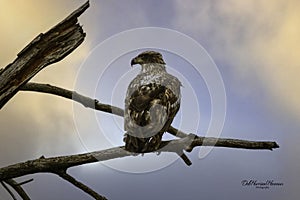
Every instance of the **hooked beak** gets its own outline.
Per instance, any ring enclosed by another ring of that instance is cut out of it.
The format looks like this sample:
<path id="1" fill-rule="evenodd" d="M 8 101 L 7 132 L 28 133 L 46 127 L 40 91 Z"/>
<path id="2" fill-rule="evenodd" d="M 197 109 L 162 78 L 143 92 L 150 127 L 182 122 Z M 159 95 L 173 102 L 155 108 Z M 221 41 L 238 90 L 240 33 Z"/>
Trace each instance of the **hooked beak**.
<path id="1" fill-rule="evenodd" d="M 131 67 L 134 67 L 132 66 L 136 64 L 135 59 L 132 59 L 131 62 Z"/>
<path id="2" fill-rule="evenodd" d="M 132 68 L 134 66 L 132 65 L 139 64 L 143 61 L 142 60 L 140 57 L 136 57 L 131 60 L 131 64 Z"/>

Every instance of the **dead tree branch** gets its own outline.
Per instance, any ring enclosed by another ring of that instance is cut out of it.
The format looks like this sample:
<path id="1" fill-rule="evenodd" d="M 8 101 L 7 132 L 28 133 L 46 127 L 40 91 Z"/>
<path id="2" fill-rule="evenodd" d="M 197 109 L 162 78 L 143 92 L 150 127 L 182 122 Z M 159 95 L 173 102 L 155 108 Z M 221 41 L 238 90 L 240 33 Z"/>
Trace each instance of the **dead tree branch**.
<path id="1" fill-rule="evenodd" d="M 47 84 L 35 83 L 30 82 L 26 84 L 19 88 L 20 91 L 31 91 L 35 92 L 46 93 L 59 96 L 65 98 L 72 100 L 81 104 L 86 107 L 97 110 L 105 112 L 110 113 L 123 117 L 124 113 L 123 109 L 113 106 L 107 104 L 103 104 L 98 101 L 99 100 L 89 98 L 89 97 L 80 94 L 74 91 L 72 91 L 62 88 L 50 85 L 51 84 Z M 183 138 L 187 136 L 187 134 L 171 126 L 168 130 L 169 133 L 180 138 Z"/>
<path id="2" fill-rule="evenodd" d="M 33 83 L 28 83 L 20 88 L 20 90 L 27 91 L 32 91 L 46 93 L 60 96 L 77 102 L 82 104 L 83 106 L 101 111 L 110 113 L 115 114 L 119 116 L 124 116 L 124 111 L 120 108 L 105 104 L 100 103 L 98 100 L 87 97 L 77 93 L 78 92 L 68 90 L 47 84 Z M 276 143 L 272 143 L 270 146 L 270 142 L 259 143 L 250 141 L 246 142 L 246 144 L 243 140 L 227 139 L 221 143 L 219 145 L 223 146 L 227 143 L 234 148 L 257 149 L 271 149 L 279 147 Z M 217 142 L 217 138 L 201 138 L 195 135 L 195 138 L 197 138 L 197 145 L 206 146 L 214 146 Z M 186 138 L 188 135 L 185 133 L 171 126 L 170 125 L 168 132 L 178 137 L 182 138 Z M 178 149 L 177 153 L 180 157 L 188 166 L 192 164 L 191 162 L 181 149 Z M 189 150 L 191 150 L 192 147 L 190 145 Z M 202 139 L 201 141 L 198 139 Z"/>
<path id="3" fill-rule="evenodd" d="M 15 184 L 18 186 L 23 185 L 33 181 L 32 177 L 31 179 L 18 183 Z"/>
<path id="4" fill-rule="evenodd" d="M 6 186 L 8 185 L 4 185 L 6 184 L 2 181 L 1 180 L 1 184 L 8 193 L 9 193 L 13 200 L 17 200 L 15 196 L 11 190 Z"/>
<path id="5" fill-rule="evenodd" d="M 65 180 L 72 184 L 76 187 L 80 189 L 86 193 L 93 197 L 97 200 L 107 200 L 106 198 L 100 195 L 87 186 L 82 183 L 78 181 L 73 177 L 68 174 L 64 171 L 60 171 L 55 173 Z"/>
<path id="6" fill-rule="evenodd" d="M 123 109 L 113 106 L 106 104 L 101 104 L 98 100 L 87 97 L 77 93 L 73 91 L 68 90 L 47 84 L 33 83 L 27 83 L 19 89 L 22 91 L 32 91 L 46 93 L 60 96 L 68 99 L 73 100 L 87 107 L 101 111 L 114 114 L 120 116 L 124 115 Z M 236 148 L 253 149 L 266 149 L 271 150 L 274 148 L 280 148 L 276 142 L 261 142 L 251 141 L 232 139 L 205 138 L 203 137 L 195 136 L 197 140 L 195 140 L 195 145 L 208 146 L 216 146 Z M 185 138 L 189 135 L 185 133 L 171 126 L 170 125 L 168 132 L 180 138 Z M 94 102 L 92 103 L 87 103 L 85 102 Z"/>
<path id="7" fill-rule="evenodd" d="M 126 151 L 124 147 L 116 147 L 113 148 L 95 152 L 75 155 L 47 158 L 42 157 L 38 159 L 12 165 L 0 169 L 0 181 L 35 173 L 48 172 L 57 174 L 61 177 L 68 180 L 69 182 L 74 181 L 71 183 L 92 196 L 97 199 L 106 199 L 95 192 L 88 187 L 77 181 L 73 177 L 71 178 L 65 173 L 58 174 L 58 172 L 66 172 L 68 168 L 85 164 L 118 158 L 124 157 L 132 155 L 131 153 Z M 197 136 L 193 134 L 187 134 L 171 126 L 168 131 L 175 135 L 179 132 L 181 139 L 161 142 L 160 152 L 173 152 L 179 154 L 184 161 L 189 165 L 190 161 L 183 153 L 183 150 L 190 152 L 197 146 L 210 146 L 234 148 L 272 150 L 279 147 L 276 142 L 252 141 L 233 139 L 209 138 Z M 98 101 L 71 91 L 46 84 L 28 83 L 20 88 L 19 90 L 40 92 L 52 94 L 73 100 L 82 104 L 87 107 L 121 116 L 123 116 L 123 109 L 111 106 L 106 104 L 102 104 Z M 153 152 L 150 148 L 148 153 Z M 94 102 L 92 103 L 87 103 L 85 102 Z"/>
<path id="8" fill-rule="evenodd" d="M 8 179 L 4 181 L 11 186 L 19 195 L 23 200 L 30 200 L 30 198 L 29 197 L 21 186 L 23 184 L 25 184 L 25 182 L 22 183 L 18 183 L 12 179 Z"/>
<path id="9" fill-rule="evenodd" d="M 56 157 L 50 158 L 41 158 L 20 163 L 1 168 L 0 169 L 0 181 L 14 178 L 26 175 L 43 172 L 53 173 L 57 174 L 57 171 L 65 171 L 69 168 L 85 164 L 97 162 L 119 158 L 133 155 L 133 154 L 125 150 L 124 146 L 98 151 L 88 153 L 65 156 Z M 201 146 L 207 146 L 226 147 L 233 148 L 256 149 L 270 150 L 274 148 L 278 148 L 278 145 L 274 142 L 262 142 L 232 139 L 209 138 L 196 136 L 190 133 L 189 136 L 184 138 L 167 141 L 163 141 L 160 147 L 162 152 L 176 152 L 184 150 L 189 152 L 193 150 L 194 147 Z M 148 153 L 152 152 L 150 149 Z M 202 142 L 205 140 L 207 142 Z"/>
<path id="10" fill-rule="evenodd" d="M 86 96 L 77 93 L 77 92 L 50 85 L 51 84 L 45 84 L 35 83 L 29 82 L 21 87 L 19 91 L 32 91 L 37 92 L 46 93 L 59 96 L 62 97 L 75 101 L 81 104 L 86 107 L 90 108 L 109 113 L 112 113 L 119 116 L 123 116 L 125 114 L 124 113 L 123 109 L 106 104 L 99 103 L 99 101 L 95 99 L 92 99 Z"/>
<path id="11" fill-rule="evenodd" d="M 18 91 L 19 87 L 26 83 L 41 70 L 47 66 L 63 59 L 78 47 L 84 40 L 85 34 L 82 28 L 78 23 L 78 18 L 89 6 L 89 1 L 76 10 L 66 18 L 47 32 L 39 35 L 31 42 L 18 54 L 16 59 L 10 64 L 0 71 L 0 110 Z"/>

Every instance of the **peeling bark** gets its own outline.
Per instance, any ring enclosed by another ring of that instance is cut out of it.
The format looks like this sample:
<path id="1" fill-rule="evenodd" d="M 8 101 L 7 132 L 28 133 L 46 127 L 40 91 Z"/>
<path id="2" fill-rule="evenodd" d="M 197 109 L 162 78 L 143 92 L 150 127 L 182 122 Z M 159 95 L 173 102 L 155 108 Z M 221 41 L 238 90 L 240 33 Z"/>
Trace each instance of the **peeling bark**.
<path id="1" fill-rule="evenodd" d="M 85 34 L 82 28 L 78 23 L 78 18 L 89 6 L 89 2 L 87 2 L 76 10 L 61 22 L 45 33 L 40 34 L 21 51 L 13 62 L 0 71 L 0 110 L 18 91 L 20 86 L 24 85 L 26 83 L 41 70 L 47 66 L 63 59 L 78 47 L 84 40 Z"/>

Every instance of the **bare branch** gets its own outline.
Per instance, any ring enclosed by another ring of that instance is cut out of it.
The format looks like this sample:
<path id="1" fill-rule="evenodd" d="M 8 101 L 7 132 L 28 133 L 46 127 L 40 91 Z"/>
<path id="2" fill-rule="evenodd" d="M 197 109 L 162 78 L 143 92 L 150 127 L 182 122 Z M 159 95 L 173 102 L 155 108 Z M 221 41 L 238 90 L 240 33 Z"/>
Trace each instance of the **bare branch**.
<path id="1" fill-rule="evenodd" d="M 179 157 L 184 161 L 187 166 L 193 165 L 192 164 L 192 162 L 190 160 L 182 150 L 180 151 L 182 152 L 176 152 Z"/>
<path id="2" fill-rule="evenodd" d="M 19 89 L 22 91 L 32 91 L 45 93 L 57 95 L 78 102 L 87 107 L 101 111 L 111 113 L 120 116 L 124 116 L 124 111 L 120 108 L 106 104 L 101 104 L 98 100 L 87 97 L 79 94 L 74 91 L 68 90 L 47 84 L 33 83 L 27 83 Z M 198 145 L 205 146 L 218 146 L 235 148 L 254 149 L 267 149 L 271 150 L 274 148 L 280 148 L 276 142 L 259 142 L 242 140 L 232 139 L 205 138 L 203 137 L 195 136 Z M 168 128 L 168 132 L 180 138 L 185 138 L 189 135 L 171 126 Z M 87 103 L 85 102 L 93 102 L 93 104 Z"/>
<path id="3" fill-rule="evenodd" d="M 88 153 L 66 156 L 55 157 L 51 158 L 42 158 L 34 160 L 31 160 L 1 168 L 0 169 L 0 181 L 13 178 L 35 173 L 44 172 L 56 173 L 57 169 L 58 170 L 65 170 L 71 167 L 78 166 L 84 164 L 91 163 L 119 158 L 133 155 L 133 154 L 125 150 L 124 146 Z M 195 147 L 200 146 L 211 146 L 222 147 L 237 148 L 252 149 L 271 150 L 280 147 L 274 142 L 262 142 L 230 139 L 210 138 L 200 137 L 190 134 L 189 136 L 184 138 L 168 141 L 163 141 L 160 147 L 160 152 L 173 152 L 177 153 L 183 150 L 190 151 Z M 150 149 L 147 153 L 153 152 Z"/>
<path id="4" fill-rule="evenodd" d="M 117 147 L 109 149 L 85 154 L 49 158 L 45 158 L 42 156 L 41 158 L 23 163 L 20 163 L 3 168 L 0 169 L 0 180 L 17 177 L 29 174 L 43 172 L 58 173 L 52 169 L 65 171 L 70 167 L 72 167 L 84 164 L 107 160 L 133 155 L 132 153 L 125 151 L 125 147 Z M 185 133 L 171 126 L 168 131 L 172 134 L 182 138 L 182 139 L 167 141 L 163 141 L 160 147 L 162 152 L 175 152 L 180 156 L 187 165 L 191 165 L 191 162 L 183 152 L 183 150 L 190 152 L 197 146 L 210 146 L 234 148 L 255 149 L 266 149 L 271 150 L 279 147 L 276 142 L 262 142 L 231 139 L 207 138 Z M 56 95 L 76 101 L 87 107 L 98 110 L 122 116 L 124 112 L 121 108 L 115 107 L 105 104 L 101 104 L 96 100 L 79 94 L 75 92 L 46 84 L 28 83 L 21 87 L 20 90 L 42 92 Z M 74 178 L 64 174 L 60 174 L 61 177 L 66 179 L 73 180 L 73 184 L 79 184 Z M 153 152 L 150 148 L 146 153 Z M 87 190 L 86 186 L 82 188 L 82 190 Z"/>
<path id="5" fill-rule="evenodd" d="M 23 200 L 30 200 L 30 198 L 29 197 L 21 186 L 21 185 L 17 183 L 17 182 L 12 179 L 8 179 L 4 181 L 11 186 L 20 196 Z"/>
<path id="6" fill-rule="evenodd" d="M 32 177 L 31 179 L 18 183 L 15 184 L 18 186 L 23 185 L 33 181 L 34 179 Z"/>
<path id="7" fill-rule="evenodd" d="M 30 82 L 20 87 L 20 91 L 31 91 L 45 93 L 51 94 L 66 98 L 77 102 L 81 104 L 86 107 L 105 112 L 114 114 L 123 117 L 124 113 L 123 109 L 113 106 L 107 104 L 103 104 L 98 101 L 99 100 L 89 98 L 89 97 L 79 94 L 77 92 L 54 86 L 48 84 L 34 83 Z M 185 138 L 183 137 L 189 136 L 187 134 L 171 126 L 170 126 L 168 130 L 169 133 L 180 138 Z"/>
<path id="8" fill-rule="evenodd" d="M 10 195 L 13 199 L 13 200 L 17 200 L 15 196 L 11 190 L 7 187 L 3 181 L 1 181 L 1 184 Z"/>
<path id="9" fill-rule="evenodd" d="M 167 131 L 171 134 L 177 137 L 182 138 L 186 137 L 189 135 L 185 133 L 171 126 L 170 126 Z"/>
<path id="10" fill-rule="evenodd" d="M 182 149 L 188 152 L 192 151 L 194 147 L 201 146 L 213 146 L 217 147 L 238 148 L 244 149 L 259 150 L 271 150 L 271 151 L 276 148 L 279 148 L 279 146 L 276 142 L 264 141 L 252 141 L 236 139 L 223 138 L 203 137 L 198 136 L 193 134 L 189 134 L 188 137 L 183 138 L 178 140 L 164 141 L 162 143 L 163 148 L 164 146 L 164 151 L 169 151 L 173 152 L 176 147 L 180 149 Z"/>
<path id="11" fill-rule="evenodd" d="M 60 172 L 55 173 L 65 180 L 72 184 L 76 187 L 80 189 L 91 196 L 97 200 L 107 200 L 106 198 L 100 195 L 90 188 L 82 183 L 78 181 L 73 177 L 68 174 L 64 171 L 60 171 Z"/>
<path id="12" fill-rule="evenodd" d="M 99 101 L 95 99 L 92 99 L 83 95 L 77 93 L 77 92 L 50 85 L 50 84 L 31 83 L 27 83 L 20 88 L 21 91 L 30 91 L 46 93 L 55 95 L 69 99 L 77 102 L 81 104 L 86 107 L 90 108 L 109 113 L 112 113 L 119 116 L 123 116 L 124 115 L 124 111 L 120 108 L 116 107 L 106 104 L 99 103 Z"/>
<path id="13" fill-rule="evenodd" d="M 41 33 L 20 52 L 14 62 L 2 69 L 0 73 L 0 110 L 18 91 L 19 87 L 23 85 L 27 82 L 40 71 L 47 66 L 63 59 L 78 47 L 83 42 L 85 35 L 82 28 L 78 23 L 78 18 L 89 6 L 89 2 L 87 2 L 76 10 L 61 22 L 44 34 Z"/>

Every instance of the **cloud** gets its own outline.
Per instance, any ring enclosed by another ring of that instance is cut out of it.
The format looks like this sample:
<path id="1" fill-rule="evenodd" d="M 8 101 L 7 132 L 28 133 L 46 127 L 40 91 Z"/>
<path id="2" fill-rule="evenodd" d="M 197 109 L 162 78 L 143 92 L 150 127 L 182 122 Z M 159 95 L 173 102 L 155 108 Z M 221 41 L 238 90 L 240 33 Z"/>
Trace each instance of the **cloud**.
<path id="1" fill-rule="evenodd" d="M 299 54 L 300 50 L 299 44 L 300 40 L 299 8 L 300 5 L 298 1 L 236 1 L 232 0 L 228 1 L 198 1 L 188 0 L 185 4 L 180 1 L 176 2 L 176 10 L 177 14 L 174 20 L 174 26 L 182 28 L 182 31 L 191 33 L 193 37 L 197 38 L 208 50 L 214 59 L 218 61 L 222 64 L 226 63 L 226 71 L 230 72 L 233 78 L 232 85 L 236 85 L 236 89 L 243 95 L 252 95 L 255 88 L 253 85 L 256 81 L 259 87 L 263 87 L 269 98 L 265 101 L 272 105 L 271 108 L 278 107 L 289 110 L 294 115 L 300 117 L 300 86 L 298 78 L 300 58 Z M 241 83 L 253 86 L 246 89 L 240 87 Z"/>
<path id="2" fill-rule="evenodd" d="M 300 86 L 299 82 L 300 66 L 300 46 L 299 48 L 300 40 L 300 26 L 299 21 L 300 17 L 299 10 L 300 6 L 299 2 L 294 2 L 294 4 L 289 4 L 286 9 L 281 24 L 277 28 L 276 34 L 268 40 L 262 42 L 258 44 L 255 44 L 254 48 L 258 49 L 258 53 L 264 65 L 263 72 L 260 74 L 262 79 L 266 79 L 265 83 L 272 93 L 272 97 L 282 103 L 287 108 L 292 111 L 300 118 Z"/>
<path id="3" fill-rule="evenodd" d="M 299 82 L 300 66 L 300 25 L 299 21 L 300 17 L 300 2 L 295 0 L 283 1 L 237 1 L 233 0 L 225 1 L 200 1 L 188 0 L 183 3 L 178 0 L 176 3 L 176 9 L 177 15 L 174 19 L 173 26 L 181 28 L 181 31 L 186 32 L 203 44 L 226 76 L 227 80 L 225 87 L 230 88 L 229 90 L 237 92 L 237 96 L 242 96 L 253 99 L 257 104 L 260 103 L 266 108 L 268 118 L 280 124 L 273 127 L 279 127 L 281 133 L 279 137 L 284 137 L 284 141 L 280 144 L 281 148 L 278 158 L 283 165 L 283 172 L 279 176 L 284 179 L 288 192 L 290 198 L 299 196 L 299 176 L 296 176 L 299 166 L 298 157 L 300 150 L 296 144 L 299 139 L 299 127 L 297 123 L 300 118 L 300 86 Z"/>

